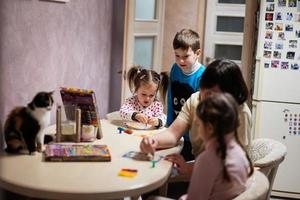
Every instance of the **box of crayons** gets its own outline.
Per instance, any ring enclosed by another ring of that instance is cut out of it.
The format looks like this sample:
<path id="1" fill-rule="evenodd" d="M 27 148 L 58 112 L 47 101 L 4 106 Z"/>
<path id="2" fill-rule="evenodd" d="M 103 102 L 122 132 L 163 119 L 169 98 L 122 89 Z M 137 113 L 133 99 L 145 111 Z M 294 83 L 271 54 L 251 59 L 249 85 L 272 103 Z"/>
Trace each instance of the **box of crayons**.
<path id="1" fill-rule="evenodd" d="M 63 144 L 53 143 L 55 144 L 50 144 L 46 146 L 45 155 L 45 161 L 55 161 L 59 162 L 66 161 L 79 161 L 77 162 L 84 161 L 111 161 L 111 156 L 108 148 L 107 145 L 91 144 Z"/>

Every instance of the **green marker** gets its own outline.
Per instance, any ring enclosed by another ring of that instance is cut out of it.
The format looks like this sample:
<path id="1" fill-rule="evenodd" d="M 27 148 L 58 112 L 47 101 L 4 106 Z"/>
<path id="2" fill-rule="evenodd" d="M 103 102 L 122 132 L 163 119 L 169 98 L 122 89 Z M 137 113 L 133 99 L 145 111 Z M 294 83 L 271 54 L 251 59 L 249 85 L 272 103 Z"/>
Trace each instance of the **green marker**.
<path id="1" fill-rule="evenodd" d="M 154 160 L 150 161 L 152 162 L 152 167 L 150 168 L 155 168 L 155 165 L 156 161 Z"/>
<path id="2" fill-rule="evenodd" d="M 155 162 L 156 164 L 155 157 L 155 153 L 153 152 L 152 154 L 151 152 L 152 158 L 151 160 L 152 164 L 151 168 L 155 168 Z"/>

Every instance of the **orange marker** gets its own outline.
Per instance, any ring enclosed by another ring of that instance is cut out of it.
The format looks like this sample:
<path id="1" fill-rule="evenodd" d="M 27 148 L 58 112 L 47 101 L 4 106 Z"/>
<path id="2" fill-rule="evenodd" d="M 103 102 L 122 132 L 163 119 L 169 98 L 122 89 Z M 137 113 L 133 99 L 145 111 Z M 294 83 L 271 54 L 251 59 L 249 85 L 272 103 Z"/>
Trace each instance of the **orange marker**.
<path id="1" fill-rule="evenodd" d="M 130 129 L 127 129 L 123 131 L 128 134 L 132 134 L 134 132 Z"/>

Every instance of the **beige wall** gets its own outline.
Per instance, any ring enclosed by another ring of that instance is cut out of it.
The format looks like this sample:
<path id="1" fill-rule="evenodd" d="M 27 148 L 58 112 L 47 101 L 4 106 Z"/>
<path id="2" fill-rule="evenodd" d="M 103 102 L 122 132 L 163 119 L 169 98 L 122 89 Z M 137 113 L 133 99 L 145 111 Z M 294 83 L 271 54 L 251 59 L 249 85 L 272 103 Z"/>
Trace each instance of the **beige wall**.
<path id="1" fill-rule="evenodd" d="M 165 19 L 164 26 L 163 49 L 163 56 L 162 61 L 163 71 L 169 71 L 171 66 L 174 62 L 174 53 L 172 45 L 173 39 L 176 33 L 177 32 L 184 28 L 188 28 L 192 29 L 196 31 L 200 34 L 201 39 L 203 40 L 204 36 L 203 34 L 205 14 L 204 12 L 205 8 L 205 0 L 167 0 L 165 6 Z M 203 47 L 203 41 L 201 45 Z"/>

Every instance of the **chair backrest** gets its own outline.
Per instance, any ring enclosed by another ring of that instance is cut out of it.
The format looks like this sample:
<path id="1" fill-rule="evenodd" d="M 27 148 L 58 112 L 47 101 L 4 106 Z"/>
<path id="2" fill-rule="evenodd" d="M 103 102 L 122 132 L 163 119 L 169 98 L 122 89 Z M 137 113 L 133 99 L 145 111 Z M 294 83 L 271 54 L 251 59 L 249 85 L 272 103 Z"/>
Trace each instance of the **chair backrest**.
<path id="1" fill-rule="evenodd" d="M 232 200 L 266 200 L 267 198 L 268 193 L 269 189 L 269 182 L 266 176 L 261 172 L 257 170 L 255 170 L 251 177 L 249 177 L 246 183 L 247 188 L 245 188 L 247 189 Z M 165 197 L 159 196 L 151 196 L 148 200 L 172 200 L 170 199 Z"/>
<path id="2" fill-rule="evenodd" d="M 259 170 L 260 171 L 266 175 L 269 181 L 270 185 L 268 193 L 267 199 L 269 199 L 272 188 L 279 164 L 283 161 L 287 153 L 287 150 L 286 146 L 279 142 L 275 140 L 267 138 L 259 138 L 254 140 L 248 148 L 248 152 L 251 160 L 252 160 L 254 167 L 258 168 Z"/>
<path id="3" fill-rule="evenodd" d="M 176 200 L 174 199 L 162 196 L 151 196 L 145 200 Z"/>
<path id="4" fill-rule="evenodd" d="M 120 115 L 119 111 L 113 111 L 115 112 L 107 113 L 105 117 L 105 118 L 109 120 L 122 120 L 121 116 Z"/>
<path id="5" fill-rule="evenodd" d="M 269 187 L 269 182 L 267 178 L 262 172 L 255 170 L 252 176 L 248 178 L 246 185 L 247 185 L 247 189 L 242 193 L 233 199 L 234 200 L 264 200 L 267 198 Z"/>

